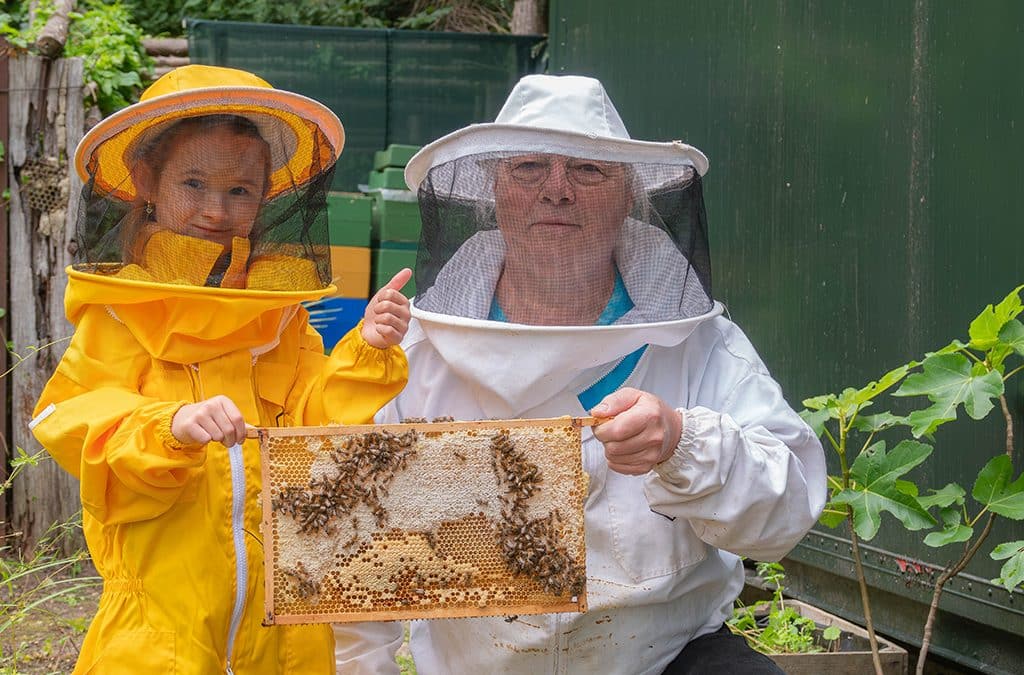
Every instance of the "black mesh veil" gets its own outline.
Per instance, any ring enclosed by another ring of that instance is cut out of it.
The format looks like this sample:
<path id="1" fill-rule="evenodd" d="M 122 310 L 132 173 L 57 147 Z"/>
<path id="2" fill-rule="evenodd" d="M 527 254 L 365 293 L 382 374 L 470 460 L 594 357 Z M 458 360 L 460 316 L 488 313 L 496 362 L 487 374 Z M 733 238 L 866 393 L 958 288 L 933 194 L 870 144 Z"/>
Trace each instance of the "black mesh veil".
<path id="1" fill-rule="evenodd" d="M 712 310 L 711 275 L 705 212 L 699 172 L 690 164 L 623 163 L 547 153 L 488 153 L 467 155 L 432 167 L 419 187 L 422 233 L 416 269 L 417 309 L 458 316 L 537 325 L 584 325 L 662 322 L 699 316 Z"/>
<path id="2" fill-rule="evenodd" d="M 88 175 L 77 220 L 77 248 L 75 270 L 166 283 L 267 290 L 311 290 L 329 286 L 331 279 L 326 200 L 337 156 L 318 125 L 302 119 L 305 134 L 277 135 L 268 123 L 256 124 L 252 115 L 212 113 L 170 119 L 142 134 L 129 127 L 130 139 L 115 135 L 103 142 L 114 145 L 124 165 L 124 174 L 115 185 L 98 180 L 103 143 L 84 161 Z"/>

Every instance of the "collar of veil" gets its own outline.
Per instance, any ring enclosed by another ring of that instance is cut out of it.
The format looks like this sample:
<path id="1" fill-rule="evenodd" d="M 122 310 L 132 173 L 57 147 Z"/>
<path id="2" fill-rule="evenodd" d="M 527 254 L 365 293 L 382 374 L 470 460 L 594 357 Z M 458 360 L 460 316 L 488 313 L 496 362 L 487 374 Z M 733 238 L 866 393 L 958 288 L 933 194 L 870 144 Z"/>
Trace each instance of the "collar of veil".
<path id="1" fill-rule="evenodd" d="M 616 265 L 635 307 L 610 326 L 535 326 L 486 320 L 502 268 L 492 262 L 504 258 L 505 245 L 499 230 L 478 232 L 465 243 L 439 273 L 433 286 L 419 295 L 411 308 L 419 328 L 443 360 L 470 385 L 488 417 L 516 417 L 562 400 L 550 414 L 567 414 L 564 405 L 573 405 L 576 395 L 615 367 L 622 358 L 644 345 L 672 346 L 682 343 L 700 323 L 722 312 L 722 305 L 709 299 L 682 255 L 661 229 L 627 219 L 616 250 Z M 690 316 L 682 316 L 678 307 L 698 307 L 704 310 Z"/>

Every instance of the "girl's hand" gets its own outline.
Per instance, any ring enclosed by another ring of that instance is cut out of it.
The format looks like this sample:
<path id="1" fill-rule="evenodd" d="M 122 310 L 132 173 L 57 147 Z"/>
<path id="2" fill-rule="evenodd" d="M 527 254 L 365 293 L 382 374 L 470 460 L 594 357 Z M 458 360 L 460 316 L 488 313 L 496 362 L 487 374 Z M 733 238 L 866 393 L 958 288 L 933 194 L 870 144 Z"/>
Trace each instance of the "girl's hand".
<path id="1" fill-rule="evenodd" d="M 361 334 L 365 341 L 376 348 L 384 349 L 400 343 L 406 334 L 411 316 L 409 300 L 400 291 L 412 276 L 412 271 L 407 267 L 400 271 L 382 288 L 371 298 L 365 311 Z"/>
<path id="2" fill-rule="evenodd" d="M 214 440 L 228 447 L 244 441 L 246 434 L 246 426 L 241 412 L 231 399 L 221 394 L 200 402 L 183 406 L 176 412 L 171 422 L 171 434 L 183 445 L 203 445 Z"/>

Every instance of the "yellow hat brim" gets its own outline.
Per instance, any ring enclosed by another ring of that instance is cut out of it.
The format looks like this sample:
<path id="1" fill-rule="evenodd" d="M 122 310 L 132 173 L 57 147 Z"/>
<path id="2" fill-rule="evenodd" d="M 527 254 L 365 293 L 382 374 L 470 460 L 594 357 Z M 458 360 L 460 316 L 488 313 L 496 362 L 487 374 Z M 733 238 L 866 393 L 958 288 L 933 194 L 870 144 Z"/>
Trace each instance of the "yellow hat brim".
<path id="1" fill-rule="evenodd" d="M 299 94 L 265 87 L 209 87 L 157 96 L 132 105 L 104 119 L 86 134 L 75 151 L 75 167 L 83 182 L 93 178 L 97 187 L 123 201 L 135 199 L 136 187 L 131 176 L 132 156 L 141 139 L 179 119 L 214 114 L 236 114 L 251 119 L 266 137 L 268 130 L 275 130 L 277 135 L 272 147 L 285 148 L 286 157 L 273 157 L 268 198 L 272 198 L 287 189 L 306 183 L 317 173 L 335 162 L 343 149 L 345 138 L 344 128 L 335 114 L 323 104 Z M 314 137 L 316 127 L 329 142 L 320 144 Z"/>

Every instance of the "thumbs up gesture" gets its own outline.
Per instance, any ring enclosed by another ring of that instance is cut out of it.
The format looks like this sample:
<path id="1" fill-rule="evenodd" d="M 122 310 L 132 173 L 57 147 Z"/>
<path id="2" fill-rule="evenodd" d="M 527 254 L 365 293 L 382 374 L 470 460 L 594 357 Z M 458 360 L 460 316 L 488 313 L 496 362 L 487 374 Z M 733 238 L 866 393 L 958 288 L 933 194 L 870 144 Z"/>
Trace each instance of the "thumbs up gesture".
<path id="1" fill-rule="evenodd" d="M 370 299 L 365 312 L 361 334 L 365 341 L 372 346 L 382 349 L 399 344 L 407 331 L 411 315 L 409 301 L 400 291 L 412 276 L 412 271 L 407 267 L 400 271 Z"/>

